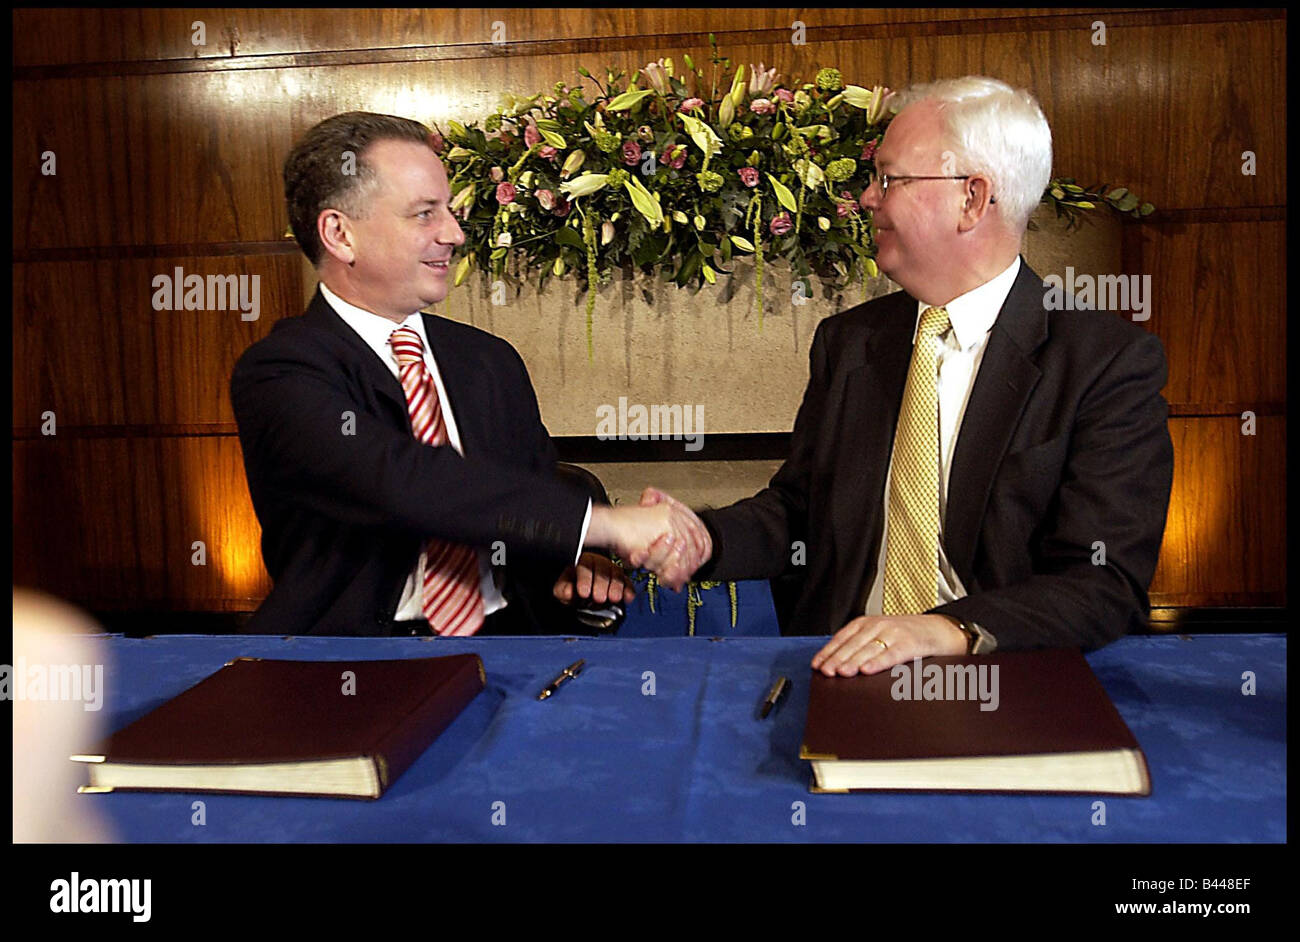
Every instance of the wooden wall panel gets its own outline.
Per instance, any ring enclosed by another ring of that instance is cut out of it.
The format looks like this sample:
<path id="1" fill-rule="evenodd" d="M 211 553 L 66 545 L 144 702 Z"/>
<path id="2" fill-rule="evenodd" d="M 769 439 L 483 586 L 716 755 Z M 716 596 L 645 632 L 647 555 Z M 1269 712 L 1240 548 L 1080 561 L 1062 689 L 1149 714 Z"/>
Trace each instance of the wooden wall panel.
<path id="1" fill-rule="evenodd" d="M 1286 600 L 1286 555 L 1285 418 L 1272 416 L 1259 417 L 1254 435 L 1243 435 L 1241 419 L 1229 416 L 1213 418 L 1173 419 L 1169 424 L 1175 452 L 1174 484 L 1158 568 L 1150 591 L 1153 606 L 1215 605 L 1284 605 Z"/>
<path id="2" fill-rule="evenodd" d="M 14 250 L 91 246 L 133 246 L 271 240 L 280 239 L 287 225 L 280 170 L 294 137 L 334 108 L 324 103 L 322 115 L 309 114 L 300 128 L 293 118 L 303 101 L 296 82 L 304 76 L 294 71 L 260 71 L 248 73 L 198 74 L 16 83 L 14 90 Z M 43 175 L 41 154 L 55 153 L 57 175 Z"/>
<path id="3" fill-rule="evenodd" d="M 495 21 L 505 23 L 507 41 L 524 43 L 558 40 L 637 37 L 714 32 L 722 36 L 734 30 L 787 29 L 797 19 L 814 29 L 849 24 L 892 24 L 997 19 L 1010 15 L 1048 17 L 1091 12 L 1088 8 L 1004 10 L 981 8 L 953 9 L 761 8 L 730 12 L 706 8 L 625 7 L 572 9 L 530 8 L 397 10 L 241 9 L 82 10 L 71 25 L 66 10 L 22 10 L 14 13 L 15 67 L 130 61 L 230 57 L 254 56 L 427 45 L 453 46 L 492 42 Z M 205 22 L 207 46 L 195 47 L 191 25 L 196 21 Z"/>
<path id="4" fill-rule="evenodd" d="M 280 167 L 294 137 L 325 116 L 349 109 L 383 110 L 427 121 L 473 120 L 497 106 L 502 92 L 529 93 L 559 81 L 577 82 L 577 66 L 635 69 L 660 54 L 689 52 L 703 62 L 708 48 L 699 44 L 668 49 L 647 45 L 599 54 L 508 55 L 492 62 L 469 60 L 78 79 L 17 83 L 14 94 L 15 249 L 276 239 L 287 223 L 278 182 Z M 818 65 L 834 62 L 850 80 L 899 84 L 967 73 L 993 74 L 1036 91 L 1054 128 L 1056 172 L 1077 174 L 1087 182 L 1122 181 L 1165 210 L 1193 206 L 1276 206 L 1285 202 L 1285 89 L 1281 64 L 1283 36 L 1272 20 L 1139 28 L 1114 32 L 1104 47 L 1093 46 L 1087 29 L 1001 32 L 814 43 L 739 45 L 724 50 L 737 62 L 763 62 L 810 81 Z M 1131 79 L 1148 71 L 1153 48 L 1161 52 L 1159 76 L 1134 92 Z M 40 174 L 40 154 L 55 152 L 61 172 L 54 178 Z M 1257 175 L 1242 176 L 1240 152 L 1256 152 Z M 1187 112 L 1169 106 L 1176 95 L 1186 102 Z"/>
<path id="5" fill-rule="evenodd" d="M 14 442 L 14 583 L 32 585 L 96 609 L 154 609 L 252 611 L 272 586 L 260 558 L 260 533 L 248 494 L 238 441 L 235 437 L 131 438 L 85 439 L 58 435 Z M 206 564 L 195 566 L 195 540 L 205 544 Z M 48 508 L 57 508 L 57 526 L 47 519 Z"/>
<path id="6" fill-rule="evenodd" d="M 1161 339 L 1171 366 L 1165 394 L 1173 409 L 1188 412 L 1283 410 L 1285 405 L 1287 319 L 1286 222 L 1279 221 L 1160 224 L 1133 227 L 1132 236 L 1141 241 L 1139 271 L 1150 275 L 1153 297 L 1149 327 Z"/>
<path id="7" fill-rule="evenodd" d="M 228 390 L 233 364 L 247 347 L 270 332 L 274 322 L 288 311 L 302 313 L 301 265 L 297 255 L 251 257 L 172 257 L 111 261 L 16 264 L 13 269 L 13 423 L 17 436 L 32 435 L 46 410 L 54 411 L 58 427 L 233 423 Z M 152 281 L 158 274 L 173 277 L 178 266 L 187 274 L 243 276 L 259 276 L 259 319 L 246 322 L 240 310 L 154 310 Z"/>
<path id="8" fill-rule="evenodd" d="M 286 241 L 279 168 L 294 139 L 319 119 L 349 109 L 377 110 L 429 121 L 474 120 L 495 107 L 502 92 L 528 93 L 577 78 L 576 67 L 634 69 L 664 54 L 707 62 L 706 32 L 713 31 L 732 62 L 762 62 L 810 81 L 817 66 L 836 65 L 851 82 L 900 84 L 968 73 L 994 74 L 1035 91 L 1055 129 L 1055 169 L 1088 182 L 1121 181 L 1161 208 L 1149 225 L 1125 227 L 1124 272 L 1153 276 L 1152 329 L 1166 345 L 1177 469 L 1169 527 L 1152 597 L 1156 605 L 1285 604 L 1285 388 L 1286 20 L 1278 10 L 877 10 L 620 8 L 605 10 L 27 10 L 14 12 L 13 124 L 15 579 L 100 608 L 252 609 L 267 589 L 227 398 L 229 371 L 240 352 L 302 303 L 304 265 Z M 261 318 L 246 323 L 234 312 L 154 312 L 150 279 L 178 265 L 189 274 L 262 274 Z M 208 567 L 191 566 L 189 545 L 198 538 L 208 545 Z M 1257 436 L 1241 436 L 1239 412 L 1258 411 Z M 808 25 L 808 45 L 791 45 L 789 29 L 796 17 Z M 41 412 L 56 413 L 59 435 L 40 435 Z M 192 46 L 190 23 L 206 22 L 208 46 Z M 57 154 L 57 176 L 39 172 L 44 151 Z M 1108 24 L 1104 47 L 1091 42 L 1097 18 Z M 492 23 L 506 23 L 506 45 L 492 45 Z M 1255 153 L 1255 174 L 1242 175 L 1242 151 Z"/>

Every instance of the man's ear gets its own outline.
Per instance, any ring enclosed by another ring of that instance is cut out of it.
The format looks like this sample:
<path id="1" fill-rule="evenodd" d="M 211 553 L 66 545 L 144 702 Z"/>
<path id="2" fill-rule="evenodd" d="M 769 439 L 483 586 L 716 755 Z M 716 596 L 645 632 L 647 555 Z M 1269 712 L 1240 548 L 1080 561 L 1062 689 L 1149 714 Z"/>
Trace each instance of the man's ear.
<path id="1" fill-rule="evenodd" d="M 317 221 L 318 236 L 325 252 L 347 265 L 351 266 L 355 263 L 354 236 L 351 220 L 341 211 L 334 209 L 325 209 L 319 215 Z"/>
<path id="2" fill-rule="evenodd" d="M 973 228 L 989 211 L 990 206 L 995 202 L 992 192 L 991 181 L 983 175 L 977 174 L 969 177 L 965 182 L 964 195 L 965 199 L 959 221 L 959 231 L 966 231 Z"/>

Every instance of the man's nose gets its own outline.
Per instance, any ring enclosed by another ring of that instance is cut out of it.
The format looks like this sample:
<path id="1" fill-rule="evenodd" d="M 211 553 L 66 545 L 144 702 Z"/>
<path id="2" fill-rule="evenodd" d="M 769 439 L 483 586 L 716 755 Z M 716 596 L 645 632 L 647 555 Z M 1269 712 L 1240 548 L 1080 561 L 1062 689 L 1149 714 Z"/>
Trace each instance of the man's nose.
<path id="1" fill-rule="evenodd" d="M 867 188 L 862 191 L 859 198 L 859 204 L 863 209 L 872 210 L 877 209 L 883 196 L 880 189 L 878 176 L 871 181 Z"/>
<path id="2" fill-rule="evenodd" d="M 459 225 L 458 221 L 453 214 L 448 214 L 449 226 L 444 226 L 443 232 L 440 235 L 439 241 L 456 246 L 463 244 L 466 238 L 463 230 Z"/>

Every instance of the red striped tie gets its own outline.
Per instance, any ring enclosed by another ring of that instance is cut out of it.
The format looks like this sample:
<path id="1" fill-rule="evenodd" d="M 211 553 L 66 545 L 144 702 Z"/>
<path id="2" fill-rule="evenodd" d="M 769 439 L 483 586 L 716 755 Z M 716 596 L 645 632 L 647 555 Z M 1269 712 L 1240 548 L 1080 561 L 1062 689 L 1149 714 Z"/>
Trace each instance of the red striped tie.
<path id="1" fill-rule="evenodd" d="M 434 631 L 440 635 L 473 635 L 484 622 L 484 606 L 479 584 L 480 577 L 476 550 L 468 545 L 451 543 L 435 537 L 429 540 L 425 550 L 426 556 L 422 601 L 422 610 Z M 420 333 L 409 327 L 400 327 L 391 334 L 389 341 L 399 368 L 400 381 L 405 393 L 414 434 L 418 441 L 433 446 L 447 444 L 446 428 L 436 387 L 424 361 L 424 345 Z"/>

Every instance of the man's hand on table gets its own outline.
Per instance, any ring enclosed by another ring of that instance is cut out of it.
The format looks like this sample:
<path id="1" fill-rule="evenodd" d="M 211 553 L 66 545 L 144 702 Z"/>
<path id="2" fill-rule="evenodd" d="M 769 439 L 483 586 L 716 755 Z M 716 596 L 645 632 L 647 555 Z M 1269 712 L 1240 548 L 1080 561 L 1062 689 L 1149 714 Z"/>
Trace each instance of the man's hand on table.
<path id="1" fill-rule="evenodd" d="M 827 676 L 853 676 L 859 673 L 874 674 L 918 657 L 937 655 L 965 655 L 968 647 L 967 635 L 958 627 L 958 622 L 948 615 L 917 615 L 863 616 L 854 619 L 832 637 L 814 657 L 810 665 Z"/>
<path id="2" fill-rule="evenodd" d="M 597 553 L 585 552 L 580 557 L 577 565 L 568 567 L 555 583 L 553 593 L 558 600 L 565 603 L 588 600 L 600 604 L 630 602 L 636 593 L 624 570 L 611 559 Z"/>

